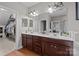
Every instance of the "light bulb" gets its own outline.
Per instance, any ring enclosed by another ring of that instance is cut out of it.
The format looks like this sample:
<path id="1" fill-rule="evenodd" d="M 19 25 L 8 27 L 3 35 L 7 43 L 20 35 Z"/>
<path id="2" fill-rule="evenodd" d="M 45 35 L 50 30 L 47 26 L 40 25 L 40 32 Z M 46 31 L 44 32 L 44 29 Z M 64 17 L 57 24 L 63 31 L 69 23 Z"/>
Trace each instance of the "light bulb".
<path id="1" fill-rule="evenodd" d="M 3 8 L 0 8 L 0 10 L 5 11 L 7 11 Z"/>
<path id="2" fill-rule="evenodd" d="M 36 14 L 36 12 L 33 12 L 33 14 Z"/>
<path id="3" fill-rule="evenodd" d="M 30 15 L 34 16 L 38 16 L 38 12 L 37 14 L 34 10 L 34 12 L 31 12 Z"/>
<path id="4" fill-rule="evenodd" d="M 50 8 L 48 8 L 48 12 L 51 13 L 53 12 L 53 10 L 50 6 Z"/>
<path id="5" fill-rule="evenodd" d="M 33 16 L 33 13 L 31 13 L 29 14 Z"/>

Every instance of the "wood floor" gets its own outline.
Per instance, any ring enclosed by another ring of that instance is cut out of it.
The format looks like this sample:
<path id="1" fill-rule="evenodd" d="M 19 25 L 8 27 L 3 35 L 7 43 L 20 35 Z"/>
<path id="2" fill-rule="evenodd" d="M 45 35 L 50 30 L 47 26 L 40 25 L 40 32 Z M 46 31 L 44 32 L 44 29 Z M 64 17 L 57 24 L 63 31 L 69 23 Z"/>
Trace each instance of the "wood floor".
<path id="1" fill-rule="evenodd" d="M 39 56 L 39 55 L 27 49 L 23 48 L 22 49 L 14 51 L 13 51 L 10 53 L 5 56 Z"/>

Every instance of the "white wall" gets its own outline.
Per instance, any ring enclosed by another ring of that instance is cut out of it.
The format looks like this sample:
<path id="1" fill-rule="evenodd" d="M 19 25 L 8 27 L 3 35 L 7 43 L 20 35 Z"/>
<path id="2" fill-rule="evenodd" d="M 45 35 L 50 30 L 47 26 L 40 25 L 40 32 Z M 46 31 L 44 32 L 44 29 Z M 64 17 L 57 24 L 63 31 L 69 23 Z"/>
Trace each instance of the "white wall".
<path id="1" fill-rule="evenodd" d="M 17 17 L 16 17 L 16 43 L 17 43 L 16 46 L 18 50 L 20 48 L 22 47 L 22 40 L 21 40 L 22 38 L 21 38 L 21 30 L 22 30 L 22 18 L 25 17 L 25 14 L 27 10 L 26 9 L 22 9 L 20 12 L 19 10 L 17 11 Z M 21 12 L 22 11 L 22 12 Z M 24 12 L 23 11 L 24 11 Z M 23 12 L 23 13 L 22 13 Z"/>
<path id="2" fill-rule="evenodd" d="M 68 17 L 67 15 L 68 20 L 67 18 L 68 22 L 68 24 L 67 24 L 69 32 L 70 31 L 72 31 L 79 32 L 79 27 L 78 29 L 79 25 L 79 21 L 77 20 L 76 19 L 76 8 L 75 10 L 76 6 L 75 8 L 75 2 L 67 2 L 69 3 L 65 3 L 65 4 L 67 8 L 68 13 L 67 11 L 67 13 Z"/>

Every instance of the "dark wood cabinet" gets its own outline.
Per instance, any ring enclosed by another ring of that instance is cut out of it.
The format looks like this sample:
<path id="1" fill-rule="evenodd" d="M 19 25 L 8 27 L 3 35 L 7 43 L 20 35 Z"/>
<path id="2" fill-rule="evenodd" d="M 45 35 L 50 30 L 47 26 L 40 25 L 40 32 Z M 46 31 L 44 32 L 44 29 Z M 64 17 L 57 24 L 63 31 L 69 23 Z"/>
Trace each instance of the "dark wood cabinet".
<path id="1" fill-rule="evenodd" d="M 28 49 L 32 50 L 32 36 L 31 35 L 27 35 L 26 38 L 26 45 Z"/>
<path id="2" fill-rule="evenodd" d="M 26 48 L 26 41 L 27 43 L 26 39 L 26 35 L 24 34 L 22 34 L 22 44 L 23 48 Z"/>
<path id="3" fill-rule="evenodd" d="M 33 47 L 35 45 L 39 47 L 43 47 L 40 45 L 42 44 L 41 39 L 41 37 L 37 36 L 33 36 Z"/>
<path id="4" fill-rule="evenodd" d="M 48 55 L 53 56 L 51 55 L 58 56 L 68 56 L 69 54 L 69 49 L 70 47 L 62 45 L 52 42 L 45 42 L 44 45 L 45 43 L 44 48 L 44 54 L 46 55 Z"/>
<path id="5" fill-rule="evenodd" d="M 39 54 L 40 55 L 42 55 L 42 48 L 38 46 L 34 45 L 33 47 L 33 51 Z"/>
<path id="6" fill-rule="evenodd" d="M 59 39 L 50 38 L 37 36 L 33 35 L 25 35 L 27 36 L 23 35 L 22 36 L 22 43 L 24 46 L 22 47 L 25 47 L 39 54 L 39 55 L 52 56 L 72 56 L 73 54 L 73 41 L 71 41 Z M 23 38 L 26 37 L 26 39 Z M 25 43 L 25 41 L 26 41 L 26 42 Z"/>
<path id="7" fill-rule="evenodd" d="M 42 46 L 41 37 L 37 36 L 33 36 L 33 51 L 34 51 L 39 54 L 42 55 Z"/>

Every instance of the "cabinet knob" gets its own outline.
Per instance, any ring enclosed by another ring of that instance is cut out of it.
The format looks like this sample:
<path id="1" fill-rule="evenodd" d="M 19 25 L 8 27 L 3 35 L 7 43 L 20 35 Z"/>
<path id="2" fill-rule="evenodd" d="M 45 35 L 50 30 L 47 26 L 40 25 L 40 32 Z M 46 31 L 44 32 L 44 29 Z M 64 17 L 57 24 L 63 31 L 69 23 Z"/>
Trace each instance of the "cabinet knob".
<path id="1" fill-rule="evenodd" d="M 50 47 L 53 47 L 53 45 L 50 45 Z"/>
<path id="2" fill-rule="evenodd" d="M 56 48 L 57 48 L 57 46 L 51 45 L 50 44 L 51 47 Z"/>

